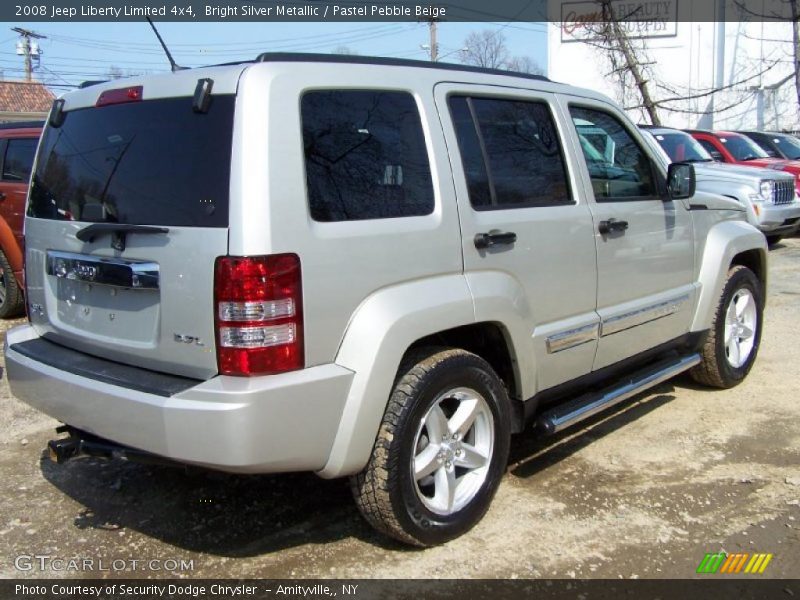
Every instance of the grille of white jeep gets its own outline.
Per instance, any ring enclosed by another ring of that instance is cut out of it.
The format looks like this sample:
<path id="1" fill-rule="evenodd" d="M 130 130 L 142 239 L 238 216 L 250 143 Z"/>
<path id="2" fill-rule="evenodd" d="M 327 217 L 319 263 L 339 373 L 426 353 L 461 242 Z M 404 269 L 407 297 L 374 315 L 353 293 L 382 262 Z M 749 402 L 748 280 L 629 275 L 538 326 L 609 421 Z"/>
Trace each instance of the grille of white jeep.
<path id="1" fill-rule="evenodd" d="M 777 205 L 782 204 L 786 204 L 792 202 L 794 198 L 794 181 L 776 181 L 775 184 L 773 194 L 773 203 Z"/>

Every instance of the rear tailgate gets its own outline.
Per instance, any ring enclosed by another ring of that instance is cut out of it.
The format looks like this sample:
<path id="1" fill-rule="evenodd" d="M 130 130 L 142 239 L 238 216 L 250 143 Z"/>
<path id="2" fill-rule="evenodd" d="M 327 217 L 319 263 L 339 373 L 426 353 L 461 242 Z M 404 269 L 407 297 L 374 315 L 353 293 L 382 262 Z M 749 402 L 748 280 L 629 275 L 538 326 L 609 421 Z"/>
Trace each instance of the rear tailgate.
<path id="1" fill-rule="evenodd" d="M 181 76 L 167 81 L 174 97 L 164 97 L 164 77 L 151 87 L 147 79 L 115 87 L 141 91 L 110 95 L 123 101 L 97 107 L 93 104 L 104 90 L 78 92 L 80 102 L 67 103 L 63 124 L 45 129 L 32 181 L 26 223 L 26 273 L 30 320 L 39 334 L 62 345 L 122 363 L 203 380 L 217 374 L 213 300 L 214 259 L 227 253 L 230 170 L 235 92 L 227 72 L 229 89 L 213 96 L 207 112 L 193 110 L 193 94 L 198 77 Z"/>

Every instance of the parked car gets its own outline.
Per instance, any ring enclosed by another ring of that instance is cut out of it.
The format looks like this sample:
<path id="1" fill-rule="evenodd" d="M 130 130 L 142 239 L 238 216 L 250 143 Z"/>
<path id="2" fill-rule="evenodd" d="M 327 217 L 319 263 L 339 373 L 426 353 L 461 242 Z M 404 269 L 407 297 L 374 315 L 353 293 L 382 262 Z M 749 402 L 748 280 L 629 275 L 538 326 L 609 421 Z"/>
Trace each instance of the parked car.
<path id="1" fill-rule="evenodd" d="M 60 462 L 83 453 L 166 460 L 240 473 L 312 471 L 325 478 L 349 476 L 358 508 L 375 528 L 408 544 L 427 546 L 452 540 L 483 517 L 506 469 L 511 434 L 533 426 L 543 435 L 562 430 L 683 371 L 709 386 L 728 388 L 741 382 L 754 364 L 760 341 L 767 272 L 766 239 L 746 219 L 741 203 L 696 190 L 692 164 L 665 165 L 618 106 L 600 94 L 537 77 L 466 67 L 354 56 L 265 54 L 250 62 L 119 80 L 74 91 L 55 102 L 41 142 L 26 215 L 26 277 L 30 322 L 6 333 L 5 355 L 10 387 L 17 397 L 64 422 L 67 436 L 50 441 L 51 453 Z M 575 123 L 590 127 L 603 140 L 605 168 L 590 169 Z"/>
<path id="2" fill-rule="evenodd" d="M 748 221 L 764 233 L 770 245 L 776 244 L 782 237 L 794 234 L 800 223 L 800 200 L 795 193 L 794 179 L 790 174 L 770 169 L 746 167 L 716 162 L 696 139 L 683 131 L 663 127 L 641 126 L 659 145 L 665 151 L 667 162 L 689 162 L 695 165 L 697 189 L 718 194 L 735 199 L 745 207 Z"/>
<path id="3" fill-rule="evenodd" d="M 23 311 L 24 306 L 23 291 L 23 225 L 26 199 L 31 171 L 36 148 L 44 123 L 40 122 L 19 122 L 15 123 L 0 124 L 0 318 L 18 317 Z"/>
<path id="4" fill-rule="evenodd" d="M 748 137 L 763 149 L 769 157 L 791 160 L 800 160 L 800 139 L 790 134 L 775 132 L 745 131 L 740 131 L 740 133 Z"/>
<path id="5" fill-rule="evenodd" d="M 752 167 L 766 168 L 788 172 L 795 178 L 795 192 L 800 195 L 800 161 L 791 161 L 770 157 L 761 147 L 748 137 L 739 133 L 724 131 L 687 130 L 708 152 L 715 161 Z"/>

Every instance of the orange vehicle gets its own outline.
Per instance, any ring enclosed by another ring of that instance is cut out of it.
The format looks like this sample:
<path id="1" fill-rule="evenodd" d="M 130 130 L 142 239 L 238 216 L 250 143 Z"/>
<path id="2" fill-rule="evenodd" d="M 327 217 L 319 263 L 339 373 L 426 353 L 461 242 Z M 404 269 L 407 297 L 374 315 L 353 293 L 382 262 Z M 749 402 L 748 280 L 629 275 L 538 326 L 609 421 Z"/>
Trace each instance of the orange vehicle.
<path id="1" fill-rule="evenodd" d="M 25 212 L 25 204 L 34 156 L 44 122 L 19 122 L 0 125 L 0 318 L 14 317 L 22 313 L 24 305 L 23 292 L 23 259 L 24 251 L 23 227 Z"/>

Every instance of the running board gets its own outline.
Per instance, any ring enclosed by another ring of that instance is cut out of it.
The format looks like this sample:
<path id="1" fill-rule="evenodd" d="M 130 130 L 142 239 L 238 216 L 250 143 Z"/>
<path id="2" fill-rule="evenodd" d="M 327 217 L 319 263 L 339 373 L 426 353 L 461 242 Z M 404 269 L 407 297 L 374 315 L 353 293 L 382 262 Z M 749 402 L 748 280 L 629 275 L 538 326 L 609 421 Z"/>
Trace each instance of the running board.
<path id="1" fill-rule="evenodd" d="M 628 376 L 623 384 L 610 387 L 598 392 L 588 393 L 542 413 L 535 421 L 534 427 L 545 435 L 551 435 L 604 410 L 647 389 L 659 384 L 700 363 L 702 359 L 698 353 L 686 356 L 666 359 L 645 368 Z"/>

